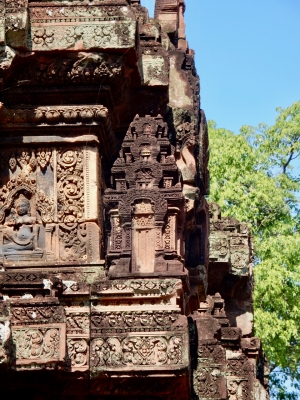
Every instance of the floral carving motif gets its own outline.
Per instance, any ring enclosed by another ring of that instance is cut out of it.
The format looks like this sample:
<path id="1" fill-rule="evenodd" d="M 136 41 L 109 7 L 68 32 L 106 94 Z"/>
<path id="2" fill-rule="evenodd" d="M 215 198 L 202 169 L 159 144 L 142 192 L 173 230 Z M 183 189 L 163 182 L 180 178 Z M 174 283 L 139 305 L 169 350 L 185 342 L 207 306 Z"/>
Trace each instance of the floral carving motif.
<path id="1" fill-rule="evenodd" d="M 110 19 L 114 20 L 117 18 L 118 20 L 125 19 L 125 17 L 122 11 L 122 7 L 106 6 L 99 7 L 91 5 L 86 6 L 58 7 L 52 6 L 51 11 L 44 7 L 31 7 L 30 11 L 31 19 L 37 22 L 36 20 L 55 19 L 53 20 L 67 21 L 71 18 L 80 18 L 80 21 L 106 20 Z M 18 2 L 23 3 L 23 0 L 18 0 Z"/>
<path id="2" fill-rule="evenodd" d="M 229 247 L 227 237 L 221 236 L 217 233 L 212 233 L 210 237 L 210 258 L 214 258 L 218 259 L 221 258 L 221 259 L 226 257 L 227 256 L 229 251 Z"/>
<path id="3" fill-rule="evenodd" d="M 6 9 L 12 9 L 16 10 L 18 9 L 25 8 L 26 6 L 26 2 L 23 0 L 5 0 L 5 3 Z"/>
<path id="4" fill-rule="evenodd" d="M 127 44 L 128 41 L 130 41 L 130 33 L 129 29 L 126 25 L 118 27 L 127 33 L 128 39 L 124 41 L 123 39 L 118 37 L 115 32 L 116 30 L 115 26 L 111 24 L 97 24 L 96 26 L 90 25 L 69 26 L 66 30 L 66 34 L 63 39 L 63 43 L 65 40 L 67 45 L 74 45 L 77 41 L 82 40 L 86 45 L 91 46 L 91 42 L 95 47 L 100 45 L 104 47 L 119 39 L 122 44 Z M 41 45 L 41 42 L 34 42 Z M 50 32 L 54 34 L 53 30 Z"/>
<path id="5" fill-rule="evenodd" d="M 166 250 L 170 250 L 171 248 L 171 219 L 169 215 L 168 218 L 167 222 L 165 226 L 164 235 L 164 246 Z"/>
<path id="6" fill-rule="evenodd" d="M 44 223 L 50 223 L 54 221 L 54 206 L 55 208 L 54 200 L 46 196 L 43 190 L 40 189 L 37 193 L 37 197 L 36 206 L 37 210 L 40 212 L 41 218 Z"/>
<path id="7" fill-rule="evenodd" d="M 225 362 L 225 350 L 222 346 L 216 345 L 207 345 L 205 346 L 199 346 L 198 349 L 198 357 L 201 359 L 210 359 L 214 361 L 216 363 L 220 363 Z"/>
<path id="8" fill-rule="evenodd" d="M 113 32 L 113 28 L 114 27 L 106 25 L 108 26 L 99 26 L 94 29 L 94 37 L 95 41 L 98 45 L 100 44 L 104 45 L 108 44 L 111 40 L 111 39 Z"/>
<path id="9" fill-rule="evenodd" d="M 50 306 L 26 306 L 20 307 L 12 307 L 11 310 L 13 317 L 14 323 L 23 322 L 45 321 L 50 322 L 62 322 L 64 317 L 63 316 L 63 312 L 60 307 Z"/>
<path id="10" fill-rule="evenodd" d="M 245 375 L 247 376 L 253 372 L 253 368 L 247 357 L 248 356 L 243 355 L 239 356 L 239 357 L 228 360 L 228 367 L 227 367 L 231 374 L 237 375 L 238 376 Z"/>
<path id="11" fill-rule="evenodd" d="M 239 340 L 241 336 L 241 329 L 236 327 L 226 327 L 221 329 L 221 335 L 223 340 Z"/>
<path id="12" fill-rule="evenodd" d="M 216 370 L 213 375 L 209 367 L 205 367 L 199 366 L 195 372 L 194 370 L 193 377 L 193 387 L 196 394 L 201 398 L 219 398 L 218 389 L 218 379 L 216 375 Z"/>
<path id="13" fill-rule="evenodd" d="M 106 291 L 115 291 L 119 292 L 124 291 L 128 293 L 132 293 L 138 296 L 147 293 L 155 294 L 168 295 L 174 294 L 175 291 L 182 287 L 181 281 L 177 279 L 165 279 L 161 280 L 157 279 L 146 280 L 125 280 L 119 281 L 117 280 L 104 282 L 98 282 L 94 284 L 92 290 L 98 294 L 102 294 L 105 295 Z"/>
<path id="14" fill-rule="evenodd" d="M 143 227 L 151 225 L 154 225 L 154 217 L 153 215 L 143 216 L 137 215 L 139 216 L 135 216 L 134 219 L 135 224 L 139 227 Z"/>
<path id="15" fill-rule="evenodd" d="M 113 312 L 101 312 L 93 311 L 91 318 L 91 325 L 92 329 L 99 329 L 104 330 L 108 328 L 114 327 L 120 329 L 144 327 L 148 327 L 148 329 L 161 327 L 163 329 L 167 329 L 172 326 L 179 316 L 179 312 L 171 311 L 137 311 L 131 312 L 127 311 Z"/>
<path id="16" fill-rule="evenodd" d="M 87 366 L 88 364 L 88 346 L 86 340 L 82 339 L 73 338 L 69 338 L 68 340 L 67 338 L 67 345 L 68 357 L 70 361 L 71 367 L 80 367 Z"/>
<path id="17" fill-rule="evenodd" d="M 57 168 L 58 184 L 58 216 L 60 221 L 66 224 L 72 224 L 83 220 L 84 212 L 84 194 L 83 190 L 84 186 L 83 175 L 83 153 L 81 149 L 66 149 L 58 151 L 58 164 Z"/>
<path id="18" fill-rule="evenodd" d="M 93 340 L 91 350 L 91 362 L 93 367 L 95 368 L 106 365 L 109 366 L 117 366 L 126 365 L 130 366 L 147 365 L 174 365 L 182 363 L 182 338 L 178 336 L 165 337 L 155 336 L 140 336 L 138 337 L 131 337 L 119 338 L 115 337 L 105 338 L 98 338 Z"/>
<path id="19" fill-rule="evenodd" d="M 197 130 L 194 123 L 187 122 L 183 122 L 181 125 L 177 126 L 176 133 L 176 140 L 178 145 L 182 148 L 186 146 L 192 146 L 196 144 L 197 142 L 197 135 L 196 137 Z"/>
<path id="20" fill-rule="evenodd" d="M 112 247 L 113 245 L 113 250 L 121 250 L 122 248 L 122 228 L 120 223 L 120 219 L 117 215 L 116 217 L 112 219 L 112 234 L 113 240 Z"/>
<path id="21" fill-rule="evenodd" d="M 27 79 L 34 83 L 52 85 L 50 84 L 65 83 L 100 83 L 112 82 L 114 78 L 118 80 L 118 84 L 121 85 L 127 80 L 124 77 L 124 67 L 121 60 L 109 58 L 103 54 L 95 54 L 91 53 L 87 56 L 84 56 L 74 60 L 75 59 L 57 57 L 51 62 L 41 65 L 36 61 L 29 64 L 28 69 L 19 76 L 19 79 Z M 70 109 L 74 107 L 66 107 Z"/>
<path id="22" fill-rule="evenodd" d="M 81 224 L 73 223 L 75 224 L 61 224 L 59 229 L 60 243 L 60 256 L 62 260 L 67 260 L 69 261 L 82 259 L 86 259 L 87 256 L 86 251 L 86 246 L 87 236 L 86 225 L 85 223 Z"/>
<path id="23" fill-rule="evenodd" d="M 35 30 L 32 41 L 37 44 L 41 44 L 47 46 L 45 45 L 51 44 L 54 40 L 54 32 L 51 31 L 46 28 L 42 28 Z"/>
<path id="24" fill-rule="evenodd" d="M 243 252 L 235 252 L 231 254 L 231 263 L 233 268 L 241 269 L 246 268 L 248 267 L 249 259 L 249 255 Z"/>
<path id="25" fill-rule="evenodd" d="M 30 108 L 8 109 L 2 106 L 2 112 L 0 112 L 0 124 L 14 123 L 19 124 L 27 123 L 46 124 L 59 124 L 63 123 L 68 124 L 73 124 L 84 123 L 93 124 L 101 122 L 108 118 L 108 109 L 100 105 L 90 107 L 74 106 L 59 106 Z M 37 162 L 43 171 L 50 162 L 51 167 L 54 161 L 51 157 L 51 150 L 46 148 L 39 148 L 36 153 Z M 5 151 L 6 154 L 12 152 Z M 51 81 L 51 75 L 48 80 Z M 10 169 L 14 169 L 12 165 Z M 10 161 L 11 164 L 14 161 Z"/>
<path id="26" fill-rule="evenodd" d="M 80 26 L 76 26 L 78 27 L 70 27 L 67 29 L 66 36 L 66 41 L 71 44 L 75 43 L 76 41 L 80 39 L 83 33 L 83 28 Z"/>
<path id="27" fill-rule="evenodd" d="M 36 167 L 36 160 L 35 155 L 33 151 L 32 152 L 26 149 L 18 149 L 16 153 L 16 157 L 17 161 L 21 168 L 24 175 L 29 175 Z"/>
<path id="28" fill-rule="evenodd" d="M 67 333 L 81 333 L 85 332 L 89 330 L 90 322 L 89 315 L 86 313 L 69 313 L 67 316 L 67 322 L 66 320 L 67 326 Z"/>
<path id="29" fill-rule="evenodd" d="M 39 165 L 41 170 L 44 171 L 49 163 L 51 162 L 51 158 L 52 154 L 51 150 L 46 148 L 39 148 L 36 153 L 36 157 L 38 165 Z"/>
<path id="30" fill-rule="evenodd" d="M 19 361 L 24 360 L 32 360 L 32 361 L 40 359 L 48 360 L 55 359 L 59 360 L 61 355 L 60 348 L 60 329 L 56 328 L 48 327 L 42 328 L 44 327 L 35 328 L 31 327 L 26 329 L 22 328 L 18 329 L 14 328 L 13 331 L 13 339 L 16 346 L 16 356 Z"/>

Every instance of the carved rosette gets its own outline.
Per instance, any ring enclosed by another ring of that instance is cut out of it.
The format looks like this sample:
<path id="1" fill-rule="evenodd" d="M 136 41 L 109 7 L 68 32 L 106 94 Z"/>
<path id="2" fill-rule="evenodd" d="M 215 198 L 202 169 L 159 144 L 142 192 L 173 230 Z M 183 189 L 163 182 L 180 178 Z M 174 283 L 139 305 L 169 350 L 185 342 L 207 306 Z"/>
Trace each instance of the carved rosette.
<path id="1" fill-rule="evenodd" d="M 97 23 L 91 24 L 84 23 L 78 24 L 63 23 L 59 24 L 48 24 L 41 27 L 37 25 L 33 22 L 31 27 L 32 37 L 32 49 L 36 51 L 69 49 L 79 45 L 82 51 L 97 48 L 105 49 L 108 48 L 127 48 L 135 46 L 135 36 L 136 26 L 135 22 L 127 21 L 117 21 L 113 24 L 102 21 L 98 21 Z"/>

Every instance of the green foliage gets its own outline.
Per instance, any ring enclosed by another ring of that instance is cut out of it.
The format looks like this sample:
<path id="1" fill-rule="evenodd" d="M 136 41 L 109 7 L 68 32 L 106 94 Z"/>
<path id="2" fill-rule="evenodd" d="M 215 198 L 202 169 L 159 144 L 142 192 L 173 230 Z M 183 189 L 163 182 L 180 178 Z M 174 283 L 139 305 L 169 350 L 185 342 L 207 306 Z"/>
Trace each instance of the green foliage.
<path id="1" fill-rule="evenodd" d="M 255 309 L 255 334 L 261 338 L 273 372 L 271 390 L 273 398 L 282 399 L 299 398 L 300 364 L 300 231 L 299 219 L 300 211 L 298 196 L 300 191 L 299 167 L 300 163 L 300 101 L 285 109 L 277 109 L 279 114 L 274 125 L 270 127 L 262 124 L 257 128 L 243 126 L 238 135 L 225 129 L 217 128 L 213 121 L 209 121 L 210 149 L 210 169 L 211 183 L 209 200 L 217 202 L 221 207 L 223 216 L 230 215 L 249 224 L 254 238 L 256 264 L 254 269 L 255 279 L 254 305 Z M 288 377 L 295 385 L 294 393 L 286 393 L 285 382 Z"/>

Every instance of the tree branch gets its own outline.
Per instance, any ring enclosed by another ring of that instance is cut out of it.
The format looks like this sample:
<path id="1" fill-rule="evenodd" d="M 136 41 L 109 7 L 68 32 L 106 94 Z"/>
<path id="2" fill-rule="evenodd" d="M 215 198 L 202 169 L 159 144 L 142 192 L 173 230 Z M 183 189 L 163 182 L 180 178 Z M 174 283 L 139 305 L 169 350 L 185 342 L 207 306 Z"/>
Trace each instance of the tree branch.
<path id="1" fill-rule="evenodd" d="M 293 158 L 294 151 L 295 150 L 291 149 L 291 152 L 286 162 L 283 166 L 283 174 L 286 174 L 286 169 Z"/>

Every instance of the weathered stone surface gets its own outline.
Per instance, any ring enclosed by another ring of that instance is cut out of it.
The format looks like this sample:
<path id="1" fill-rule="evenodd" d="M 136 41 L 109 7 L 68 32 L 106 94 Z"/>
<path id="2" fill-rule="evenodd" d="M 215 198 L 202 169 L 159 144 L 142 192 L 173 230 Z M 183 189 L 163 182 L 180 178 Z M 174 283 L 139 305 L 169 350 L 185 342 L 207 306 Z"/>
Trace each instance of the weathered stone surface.
<path id="1" fill-rule="evenodd" d="M 200 85 L 194 62 L 194 54 L 185 40 L 184 0 L 156 0 L 155 19 L 150 19 L 146 8 L 142 7 L 139 0 L 51 1 L 0 0 L 0 344 L 1 396 L 9 398 L 33 398 L 37 400 L 139 399 L 187 400 L 192 399 L 267 399 L 267 367 L 259 338 L 253 337 L 252 276 L 251 264 L 253 253 L 248 227 L 232 218 L 222 218 L 218 205 L 207 203 L 204 196 L 209 192 L 208 135 L 205 114 L 200 108 Z"/>

